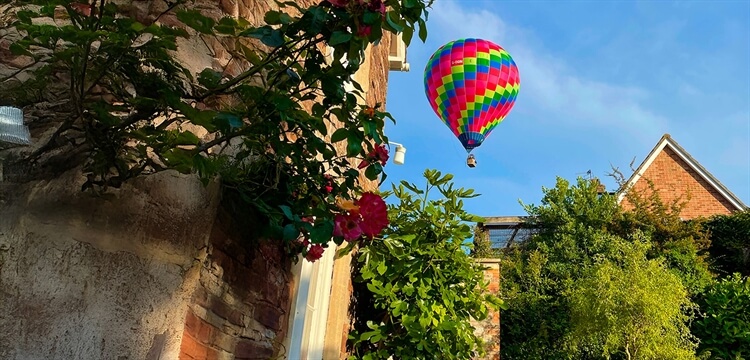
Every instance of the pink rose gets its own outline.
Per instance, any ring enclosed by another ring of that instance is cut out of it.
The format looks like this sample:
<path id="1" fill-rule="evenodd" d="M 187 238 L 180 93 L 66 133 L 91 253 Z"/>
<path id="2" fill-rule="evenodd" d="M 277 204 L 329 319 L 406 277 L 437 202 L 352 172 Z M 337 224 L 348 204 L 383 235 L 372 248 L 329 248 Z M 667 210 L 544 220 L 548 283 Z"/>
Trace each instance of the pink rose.
<path id="1" fill-rule="evenodd" d="M 353 241 L 358 239 L 362 234 L 362 230 L 360 227 L 362 221 L 359 213 L 352 211 L 349 215 L 337 214 L 334 219 L 334 228 L 333 235 L 343 237 L 347 241 Z"/>
<path id="2" fill-rule="evenodd" d="M 362 232 L 363 233 L 371 238 L 381 233 L 388 224 L 387 207 L 383 199 L 379 195 L 369 192 L 365 192 L 358 202 L 359 209 L 362 220 L 361 224 L 359 226 Z"/>

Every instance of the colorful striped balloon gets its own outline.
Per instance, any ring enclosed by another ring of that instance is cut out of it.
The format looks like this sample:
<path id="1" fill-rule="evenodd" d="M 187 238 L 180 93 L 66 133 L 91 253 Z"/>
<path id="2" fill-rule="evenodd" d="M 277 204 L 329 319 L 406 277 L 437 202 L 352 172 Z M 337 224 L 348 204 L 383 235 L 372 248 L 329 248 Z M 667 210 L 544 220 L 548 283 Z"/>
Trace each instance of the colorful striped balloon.
<path id="1" fill-rule="evenodd" d="M 448 43 L 437 50 L 432 56 L 426 66 L 424 76 L 425 93 L 434 111 L 453 132 L 468 152 L 481 145 L 495 127 L 503 121 L 515 103 L 520 87 L 520 81 L 518 69 L 511 56 L 502 47 L 489 41 L 480 39 L 462 39 Z"/>

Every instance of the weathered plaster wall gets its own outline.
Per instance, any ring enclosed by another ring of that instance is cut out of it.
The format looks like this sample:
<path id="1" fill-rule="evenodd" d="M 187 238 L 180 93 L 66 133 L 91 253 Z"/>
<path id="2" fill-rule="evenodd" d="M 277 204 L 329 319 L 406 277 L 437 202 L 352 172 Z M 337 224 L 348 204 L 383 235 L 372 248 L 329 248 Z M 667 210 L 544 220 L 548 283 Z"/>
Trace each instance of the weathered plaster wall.
<path id="1" fill-rule="evenodd" d="M 103 198 L 80 192 L 82 180 L 74 171 L 59 179 L 22 186 L 3 185 L 1 189 L 6 203 L 0 210 L 0 359 L 145 359 L 175 359 L 179 351 L 184 314 L 198 279 L 201 264 L 194 259 L 204 257 L 217 202 L 215 187 L 204 188 L 196 179 L 165 173 L 133 182 Z"/>

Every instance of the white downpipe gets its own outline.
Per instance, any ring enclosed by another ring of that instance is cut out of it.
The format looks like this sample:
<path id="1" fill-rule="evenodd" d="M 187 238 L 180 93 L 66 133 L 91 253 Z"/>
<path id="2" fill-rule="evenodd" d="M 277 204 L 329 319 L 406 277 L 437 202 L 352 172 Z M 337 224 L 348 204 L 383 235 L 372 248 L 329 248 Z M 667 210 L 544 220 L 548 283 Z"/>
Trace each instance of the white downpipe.
<path id="1" fill-rule="evenodd" d="M 306 312 L 309 294 L 311 276 L 313 269 L 313 264 L 304 259 L 300 259 L 298 265 L 299 277 L 298 287 L 295 298 L 292 305 L 293 311 L 292 317 L 293 321 L 291 326 L 289 348 L 287 359 L 301 359 L 304 326 L 306 318 Z"/>
<path id="2" fill-rule="evenodd" d="M 328 247 L 322 258 L 317 261 L 314 267 L 307 309 L 305 329 L 303 336 L 303 346 L 302 359 L 318 360 L 323 358 L 326 331 L 330 300 L 334 261 L 334 257 L 336 250 L 336 244 L 332 241 L 328 243 Z"/>

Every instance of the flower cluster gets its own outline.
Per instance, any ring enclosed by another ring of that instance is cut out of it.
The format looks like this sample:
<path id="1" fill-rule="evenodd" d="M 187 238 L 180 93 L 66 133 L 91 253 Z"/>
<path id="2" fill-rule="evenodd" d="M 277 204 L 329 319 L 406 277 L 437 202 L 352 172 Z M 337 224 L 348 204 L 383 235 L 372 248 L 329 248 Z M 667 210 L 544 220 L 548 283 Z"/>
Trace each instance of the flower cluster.
<path id="1" fill-rule="evenodd" d="M 360 240 L 363 236 L 370 239 L 381 233 L 388 224 L 387 207 L 384 200 L 377 194 L 370 192 L 366 192 L 356 201 L 341 201 L 338 203 L 341 213 L 335 215 L 333 235 L 335 237 L 342 238 L 349 243 Z M 313 262 L 321 258 L 325 250 L 322 244 L 311 244 L 307 237 L 298 241 L 303 249 L 303 253 L 307 261 Z"/>
<path id="2" fill-rule="evenodd" d="M 363 235 L 371 239 L 382 231 L 388 224 L 387 211 L 387 207 L 383 199 L 379 195 L 369 192 L 365 192 L 358 201 L 348 206 L 344 205 L 344 213 L 336 215 L 334 222 L 335 226 L 333 235 L 337 237 L 341 237 L 350 242 L 358 240 Z"/>

